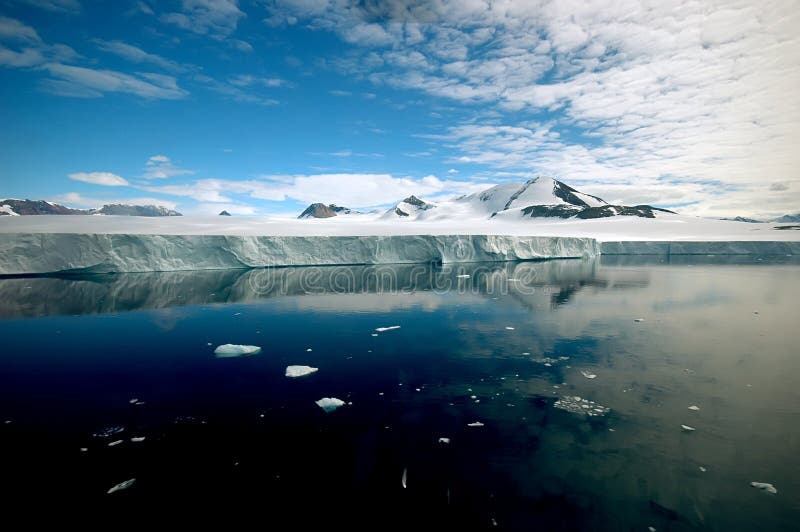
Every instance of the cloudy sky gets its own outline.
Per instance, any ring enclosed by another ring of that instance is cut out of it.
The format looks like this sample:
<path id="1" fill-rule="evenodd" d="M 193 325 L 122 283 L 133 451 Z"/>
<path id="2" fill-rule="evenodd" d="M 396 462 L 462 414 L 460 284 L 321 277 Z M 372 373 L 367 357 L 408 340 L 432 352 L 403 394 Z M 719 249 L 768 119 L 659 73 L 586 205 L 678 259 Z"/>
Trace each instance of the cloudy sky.
<path id="1" fill-rule="evenodd" d="M 612 202 L 658 205 L 696 216 L 770 216 L 800 212 L 800 8 L 798 0 L 759 1 L 495 0 L 117 0 L 0 0 L 0 197 L 47 199 L 82 208 L 115 201 L 163 204 L 188 214 L 215 213 L 295 215 L 310 202 L 320 201 L 364 209 L 386 205 L 413 193 L 433 200 L 546 174 Z"/>

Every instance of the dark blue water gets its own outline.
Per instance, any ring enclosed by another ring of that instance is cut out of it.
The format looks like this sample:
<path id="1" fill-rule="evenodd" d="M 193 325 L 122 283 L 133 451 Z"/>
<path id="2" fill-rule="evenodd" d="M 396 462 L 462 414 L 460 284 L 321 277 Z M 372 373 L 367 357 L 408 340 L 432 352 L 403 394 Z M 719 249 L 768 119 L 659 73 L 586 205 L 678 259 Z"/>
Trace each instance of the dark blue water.
<path id="1" fill-rule="evenodd" d="M 634 530 L 794 530 L 800 517 L 800 267 L 796 262 L 674 257 L 670 260 L 607 258 L 602 262 L 566 261 L 488 265 L 314 268 L 0 280 L 0 462 L 4 502 L 35 502 L 40 508 L 67 500 L 78 512 L 107 508 L 129 513 L 160 504 L 238 515 L 260 515 L 263 523 L 281 529 L 344 525 L 351 529 Z M 224 343 L 261 345 L 260 355 L 217 359 L 213 348 Z M 319 372 L 296 380 L 284 377 L 285 367 L 294 364 L 317 366 Z M 338 397 L 348 404 L 328 414 L 314 403 L 322 397 Z M 750 487 L 752 481 L 773 483 L 777 495 Z M 107 494 L 109 488 L 135 478 L 129 488 Z M 376 328 L 397 325 L 401 328 L 377 333 Z"/>

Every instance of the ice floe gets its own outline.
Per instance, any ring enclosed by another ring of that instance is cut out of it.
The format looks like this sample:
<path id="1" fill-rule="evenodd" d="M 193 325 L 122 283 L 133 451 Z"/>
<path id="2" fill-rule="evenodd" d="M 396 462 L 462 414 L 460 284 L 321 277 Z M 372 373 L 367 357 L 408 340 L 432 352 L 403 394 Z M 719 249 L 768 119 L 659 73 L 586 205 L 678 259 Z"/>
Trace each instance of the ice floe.
<path id="1" fill-rule="evenodd" d="M 401 328 L 401 326 L 397 325 L 394 326 L 382 327 L 380 327 L 375 329 L 375 331 L 379 332 L 383 332 L 391 330 L 393 330 Z"/>
<path id="2" fill-rule="evenodd" d="M 688 409 L 694 411 L 698 411 L 701 409 L 698 406 L 694 405 L 690 406 L 689 405 Z"/>
<path id="3" fill-rule="evenodd" d="M 301 377 L 317 372 L 318 368 L 308 366 L 304 365 L 291 365 L 286 367 L 285 376 L 291 378 L 296 378 Z"/>
<path id="4" fill-rule="evenodd" d="M 146 437 L 142 437 L 133 437 L 129 440 L 132 442 L 137 443 L 145 441 Z"/>
<path id="5" fill-rule="evenodd" d="M 508 330 L 515 330 L 515 328 L 514 327 L 506 326 L 505 329 Z"/>
<path id="6" fill-rule="evenodd" d="M 116 492 L 130 488 L 136 481 L 135 477 L 131 479 L 127 480 L 115 485 L 107 491 L 107 494 L 111 494 Z"/>
<path id="7" fill-rule="evenodd" d="M 645 321 L 645 319 L 643 318 L 636 318 L 635 317 L 634 322 L 640 323 Z"/>
<path id="8" fill-rule="evenodd" d="M 610 408 L 601 405 L 597 403 L 578 396 L 563 396 L 556 401 L 553 406 L 571 413 L 595 417 L 607 415 L 610 411 Z"/>
<path id="9" fill-rule="evenodd" d="M 463 275 L 458 275 L 455 277 L 460 278 L 468 278 L 471 276 L 467 274 L 461 274 Z"/>
<path id="10" fill-rule="evenodd" d="M 407 488 L 407 468 L 404 468 L 401 480 L 401 484 L 404 489 Z"/>
<path id="11" fill-rule="evenodd" d="M 446 437 L 440 437 L 438 440 L 439 443 L 448 444 L 450 443 L 450 439 Z"/>
<path id="12" fill-rule="evenodd" d="M 581 373 L 585 378 L 590 379 L 594 379 L 598 376 L 597 375 L 587 371 L 581 371 Z"/>
<path id="13" fill-rule="evenodd" d="M 468 425 L 466 426 L 473 427 L 482 427 L 485 425 L 481 422 L 471 422 L 473 423 L 468 423 Z"/>
<path id="14" fill-rule="evenodd" d="M 345 404 L 345 402 L 337 398 L 330 398 L 326 397 L 315 402 L 321 408 L 327 413 L 333 412 L 334 411 Z"/>
<path id="15" fill-rule="evenodd" d="M 771 494 L 777 494 L 777 489 L 770 483 L 758 482 L 754 481 L 749 484 L 753 487 L 767 492 Z"/>
<path id="16" fill-rule="evenodd" d="M 245 356 L 257 354 L 261 352 L 261 347 L 250 345 L 224 344 L 217 347 L 214 351 L 216 357 L 220 358 Z"/>
<path id="17" fill-rule="evenodd" d="M 695 431 L 696 429 L 690 426 L 684 425 L 682 423 L 681 427 L 683 431 L 690 432 Z"/>

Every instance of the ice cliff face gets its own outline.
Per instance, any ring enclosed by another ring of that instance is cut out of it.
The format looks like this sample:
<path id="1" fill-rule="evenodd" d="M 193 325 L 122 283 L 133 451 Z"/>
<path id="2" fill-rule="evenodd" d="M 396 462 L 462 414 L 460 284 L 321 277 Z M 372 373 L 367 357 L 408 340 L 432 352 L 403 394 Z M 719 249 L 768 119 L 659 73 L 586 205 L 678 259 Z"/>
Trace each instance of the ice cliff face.
<path id="1" fill-rule="evenodd" d="M 590 257 L 598 254 L 599 244 L 591 238 L 478 235 L 327 236 L 290 236 L 152 235 L 121 234 L 8 233 L 0 235 L 0 275 L 53 273 L 172 271 L 312 265 L 410 263 L 440 262 L 444 263 Z"/>

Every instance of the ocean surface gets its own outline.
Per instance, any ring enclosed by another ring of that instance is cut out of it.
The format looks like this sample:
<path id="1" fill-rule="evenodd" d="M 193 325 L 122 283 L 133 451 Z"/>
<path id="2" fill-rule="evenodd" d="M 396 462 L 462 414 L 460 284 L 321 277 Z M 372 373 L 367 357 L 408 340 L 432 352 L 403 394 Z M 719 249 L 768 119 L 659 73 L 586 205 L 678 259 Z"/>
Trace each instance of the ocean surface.
<path id="1" fill-rule="evenodd" d="M 372 530 L 797 530 L 800 518 L 800 263 L 791 257 L 607 257 L 601 259 L 489 264 L 300 268 L 0 279 L 0 496 L 7 507 L 33 501 L 41 509 L 67 501 L 77 512 L 109 508 L 128 513 L 168 504 L 192 511 L 255 515 L 278 530 L 337 525 Z M 236 358 L 214 355 L 221 344 L 259 345 L 261 353 Z M 299 379 L 284 376 L 288 365 L 309 365 L 319 370 Z M 344 405 L 328 413 L 315 403 L 322 398 L 339 398 Z M 771 483 L 778 493 L 752 487 L 751 482 Z"/>

